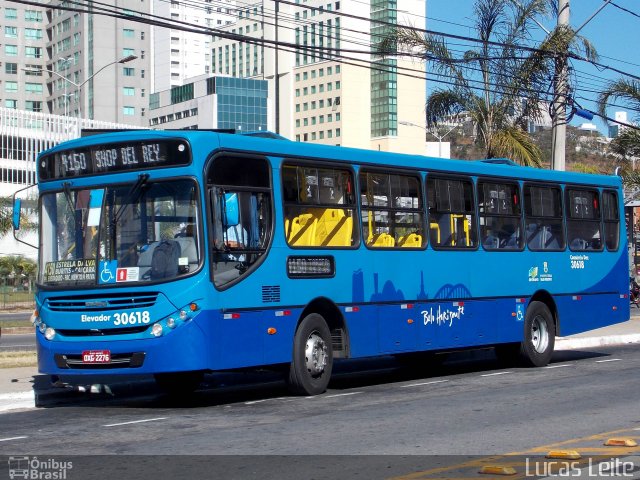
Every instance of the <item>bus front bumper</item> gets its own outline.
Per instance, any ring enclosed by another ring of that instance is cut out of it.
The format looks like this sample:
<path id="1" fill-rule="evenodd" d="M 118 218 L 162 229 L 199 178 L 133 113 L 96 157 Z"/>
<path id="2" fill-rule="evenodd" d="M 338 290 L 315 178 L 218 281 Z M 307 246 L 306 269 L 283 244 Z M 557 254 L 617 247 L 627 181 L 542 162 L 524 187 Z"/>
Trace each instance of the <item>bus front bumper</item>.
<path id="1" fill-rule="evenodd" d="M 62 339 L 47 340 L 41 332 L 36 332 L 38 360 L 39 373 L 53 375 L 90 375 L 101 374 L 112 375 L 150 374 L 168 372 L 206 370 L 210 368 L 210 352 L 203 333 L 197 322 L 192 321 L 160 337 L 121 339 L 95 340 L 91 337 L 69 341 Z"/>

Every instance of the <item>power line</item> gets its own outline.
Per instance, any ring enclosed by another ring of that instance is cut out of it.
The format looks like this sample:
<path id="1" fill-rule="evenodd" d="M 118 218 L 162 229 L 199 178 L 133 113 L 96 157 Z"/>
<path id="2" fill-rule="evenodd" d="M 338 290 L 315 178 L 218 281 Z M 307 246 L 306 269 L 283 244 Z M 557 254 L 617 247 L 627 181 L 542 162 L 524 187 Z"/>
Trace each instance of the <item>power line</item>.
<path id="1" fill-rule="evenodd" d="M 162 28 L 168 28 L 202 34 L 213 35 L 250 44 L 266 46 L 273 49 L 277 43 L 271 40 L 257 38 L 208 27 L 194 26 L 190 23 L 149 14 L 142 12 L 134 12 L 141 16 L 132 15 L 129 10 L 122 14 L 116 7 L 98 2 L 92 2 L 92 5 L 105 5 L 110 8 L 101 7 L 90 9 L 86 9 L 64 6 L 46 7 L 49 8 L 66 10 L 89 14 L 94 13 L 146 24 Z M 376 53 L 371 51 L 353 50 L 346 50 L 314 45 L 300 45 L 287 42 L 278 42 L 277 47 L 289 52 L 327 50 L 326 59 L 383 72 L 394 72 L 404 76 L 426 80 L 424 71 L 395 66 L 388 67 L 375 60 L 365 60 L 331 52 L 337 50 L 370 55 Z M 466 79 L 468 83 L 467 87 L 473 90 L 498 94 L 503 94 L 507 86 L 478 80 Z M 460 84 L 439 78 L 435 78 L 430 77 L 427 81 L 456 87 Z M 525 88 L 520 92 L 540 95 L 543 100 L 551 95 L 547 92 Z M 37 2 L 26 0 L 8 0 L 17 3 L 39 6 L 44 6 Z M 526 51 L 548 53 L 548 51 L 527 47 L 515 46 Z M 461 38 L 467 41 L 476 42 L 481 40 L 454 35 L 453 38 Z M 484 42 L 499 46 L 507 46 L 499 42 Z M 421 75 L 413 75 L 409 73 L 399 73 L 398 70 L 417 73 Z M 413 29 L 419 31 L 437 34 L 442 32 L 431 32 L 421 29 Z M 499 88 L 503 91 L 493 90 L 486 87 Z M 367 18 L 354 16 L 359 19 L 368 20 Z M 284 0 L 279 0 L 285 3 L 291 3 Z M 336 14 L 343 12 L 331 12 Z M 69 2 L 76 4 L 80 2 Z M 517 59 L 521 57 L 513 57 Z M 448 36 L 452 35 L 442 34 Z"/>
<path id="2" fill-rule="evenodd" d="M 613 2 L 610 2 L 611 5 L 616 7 L 617 8 L 638 18 L 640 18 L 640 14 L 637 13 L 632 11 Z"/>

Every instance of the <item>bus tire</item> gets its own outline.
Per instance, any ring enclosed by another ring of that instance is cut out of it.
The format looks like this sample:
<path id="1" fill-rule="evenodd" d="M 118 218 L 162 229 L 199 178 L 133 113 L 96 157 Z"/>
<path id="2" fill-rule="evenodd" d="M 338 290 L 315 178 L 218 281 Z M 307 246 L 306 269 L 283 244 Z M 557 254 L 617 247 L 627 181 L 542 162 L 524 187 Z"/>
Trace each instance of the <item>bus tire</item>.
<path id="1" fill-rule="evenodd" d="M 555 326 L 553 316 L 545 303 L 538 301 L 533 301 L 527 309 L 524 324 L 524 337 L 520 347 L 520 359 L 525 366 L 530 366 L 541 367 L 547 365 L 551 359 L 553 353 L 555 341 Z"/>
<path id="2" fill-rule="evenodd" d="M 325 392 L 331 376 L 333 361 L 332 346 L 330 332 L 325 320 L 321 315 L 312 312 L 302 320 L 295 333 L 293 345 L 293 356 L 289 371 L 288 382 L 289 391 L 297 395 L 317 395 Z"/>
<path id="3" fill-rule="evenodd" d="M 154 378 L 157 386 L 166 393 L 173 396 L 188 395 L 194 392 L 198 387 L 202 381 L 205 373 L 201 371 L 186 371 L 184 372 L 175 372 L 154 374 Z"/>

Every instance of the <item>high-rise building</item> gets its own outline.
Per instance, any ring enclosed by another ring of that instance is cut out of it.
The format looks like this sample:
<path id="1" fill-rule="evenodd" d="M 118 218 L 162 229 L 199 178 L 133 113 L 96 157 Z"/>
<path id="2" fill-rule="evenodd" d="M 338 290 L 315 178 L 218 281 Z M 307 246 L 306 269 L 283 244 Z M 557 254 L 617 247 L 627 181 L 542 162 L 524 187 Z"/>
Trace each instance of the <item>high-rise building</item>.
<path id="1" fill-rule="evenodd" d="M 211 60 L 210 42 L 211 36 L 178 28 L 153 27 L 153 52 L 154 72 L 152 88 L 153 92 L 160 92 L 184 84 L 186 79 L 210 73 Z M 199 27 L 218 28 L 226 24 L 230 24 L 234 17 L 235 7 L 235 0 L 221 0 L 214 3 L 210 0 L 196 2 L 153 0 L 153 15 L 171 20 L 178 27 L 182 24 L 188 27 Z"/>
<path id="2" fill-rule="evenodd" d="M 59 0 L 53 0 L 47 12 L 47 69 L 44 73 L 46 81 L 50 113 L 136 125 L 147 125 L 146 113 L 151 82 L 151 52 L 150 27 L 146 24 L 103 14 L 104 10 L 87 3 L 88 14 L 53 7 L 64 6 L 66 2 Z M 149 2 L 134 0 L 114 0 L 110 3 L 112 11 L 132 14 L 149 13 L 151 9 Z"/>
<path id="3" fill-rule="evenodd" d="M 614 113 L 614 118 L 615 122 L 609 122 L 608 129 L 609 130 L 608 135 L 611 138 L 615 138 L 626 129 L 630 127 L 623 125 L 628 123 L 628 113 L 625 111 L 618 111 Z M 619 121 L 621 123 L 615 123 Z"/>
<path id="4" fill-rule="evenodd" d="M 397 24 L 424 24 L 424 0 L 407 0 L 399 13 L 396 0 L 300 0 L 295 4 L 266 1 L 237 7 L 233 24 L 222 27 L 223 33 L 212 38 L 212 74 L 263 78 L 269 81 L 269 98 L 273 100 L 273 118 L 268 127 L 290 139 L 308 142 L 414 153 L 425 153 L 425 131 L 410 125 L 423 125 L 425 119 L 426 83 L 421 65 L 399 58 L 382 58 L 375 54 L 376 43 Z"/>
<path id="5" fill-rule="evenodd" d="M 46 10 L 42 8 L 15 3 L 4 2 L 0 9 L 0 80 L 0 91 L 1 107 L 36 112 L 47 112 L 46 101 L 46 86 L 41 72 L 46 66 Z"/>
<path id="6" fill-rule="evenodd" d="M 204 75 L 186 81 L 183 85 L 152 94 L 150 100 L 149 120 L 151 128 L 166 129 L 229 129 L 243 131 L 254 131 L 267 130 L 268 108 L 268 86 L 265 80 L 224 76 L 210 76 Z"/>

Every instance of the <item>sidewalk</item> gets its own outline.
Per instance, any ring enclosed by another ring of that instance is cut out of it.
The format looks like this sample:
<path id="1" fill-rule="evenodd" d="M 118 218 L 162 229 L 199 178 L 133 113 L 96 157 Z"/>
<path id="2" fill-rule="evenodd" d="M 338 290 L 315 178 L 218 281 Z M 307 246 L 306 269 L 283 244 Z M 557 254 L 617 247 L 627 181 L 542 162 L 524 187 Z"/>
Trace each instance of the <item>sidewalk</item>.
<path id="1" fill-rule="evenodd" d="M 34 406 L 35 391 L 39 392 L 54 392 L 58 390 L 51 387 L 48 376 L 38 374 L 36 367 L 21 367 L 17 368 L 0 368 L 0 413 L 9 409 L 30 408 Z M 640 343 L 640 309 L 633 308 L 631 319 L 626 322 L 571 336 L 556 338 L 555 350 L 568 350 L 615 345 L 634 344 Z"/>

